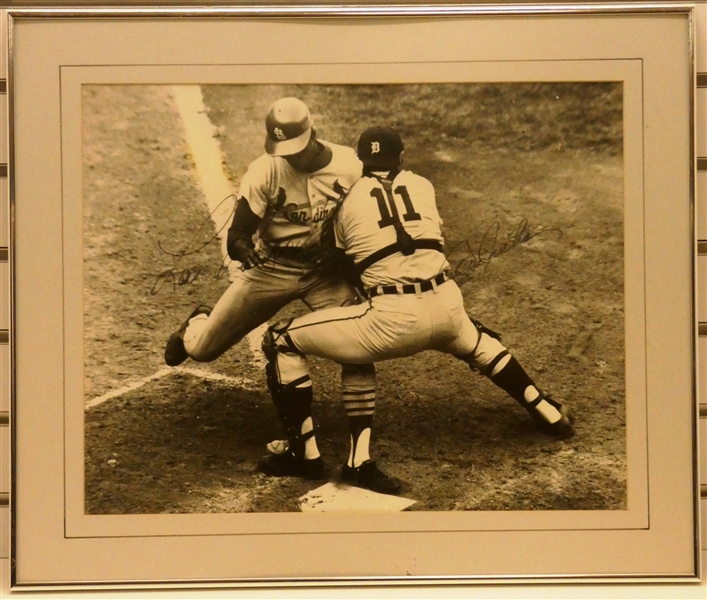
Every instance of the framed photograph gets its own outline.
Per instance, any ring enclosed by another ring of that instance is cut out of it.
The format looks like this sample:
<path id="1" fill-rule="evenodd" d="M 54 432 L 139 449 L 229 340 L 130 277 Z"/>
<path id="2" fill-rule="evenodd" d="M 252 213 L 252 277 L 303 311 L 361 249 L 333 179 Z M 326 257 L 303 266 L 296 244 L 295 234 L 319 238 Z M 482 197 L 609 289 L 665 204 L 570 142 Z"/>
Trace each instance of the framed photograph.
<path id="1" fill-rule="evenodd" d="M 639 582 L 695 583 L 700 581 L 699 494 L 697 451 L 694 152 L 694 6 L 679 3 L 569 4 L 265 5 L 218 7 L 8 9 L 9 66 L 12 316 L 12 586 L 13 590 L 424 585 Z"/>

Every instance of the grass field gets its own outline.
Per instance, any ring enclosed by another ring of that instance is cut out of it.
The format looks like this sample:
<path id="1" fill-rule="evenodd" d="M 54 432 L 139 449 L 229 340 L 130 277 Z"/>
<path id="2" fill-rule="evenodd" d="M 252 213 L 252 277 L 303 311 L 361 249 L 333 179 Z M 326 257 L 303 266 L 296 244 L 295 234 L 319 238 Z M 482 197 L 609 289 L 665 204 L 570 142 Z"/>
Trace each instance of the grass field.
<path id="1" fill-rule="evenodd" d="M 541 387 L 569 405 L 576 418 L 576 437 L 561 443 L 537 434 L 524 411 L 493 385 L 448 356 L 431 353 L 378 364 L 378 403 L 371 451 L 384 469 L 406 481 L 404 495 L 417 501 L 411 510 L 609 510 L 626 508 L 624 360 L 622 89 L 614 83 L 368 86 L 211 86 L 203 88 L 204 103 L 225 157 L 223 168 L 235 189 L 248 164 L 262 152 L 264 116 L 270 103 L 285 94 L 299 96 L 310 106 L 320 138 L 353 146 L 362 130 L 377 123 L 397 127 L 406 143 L 405 166 L 433 181 L 444 226 L 446 252 L 469 313 L 496 331 Z M 227 285 L 219 245 L 213 242 L 177 262 L 170 253 L 197 247 L 214 235 L 171 90 L 168 86 L 87 86 L 83 95 L 85 237 L 85 397 L 88 402 L 161 371 L 164 341 L 198 302 L 214 303 Z M 280 433 L 261 370 L 245 340 L 215 362 L 172 371 L 114 396 L 86 411 L 86 512 L 92 514 L 297 511 L 297 497 L 320 484 L 289 479 L 272 480 L 254 471 L 265 443 Z M 321 426 L 320 447 L 334 479 L 348 452 L 348 433 L 340 398 L 338 368 L 326 361 L 312 360 L 316 419 Z M 300 314 L 305 306 L 292 304 L 284 314 Z"/>

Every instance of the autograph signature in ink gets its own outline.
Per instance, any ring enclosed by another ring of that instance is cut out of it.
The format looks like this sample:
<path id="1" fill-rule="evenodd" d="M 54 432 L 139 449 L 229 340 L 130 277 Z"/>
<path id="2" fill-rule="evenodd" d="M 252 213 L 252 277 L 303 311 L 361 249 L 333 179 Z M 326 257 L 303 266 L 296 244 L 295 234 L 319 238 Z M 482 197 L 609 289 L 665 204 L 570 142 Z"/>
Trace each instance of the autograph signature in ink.
<path id="1" fill-rule="evenodd" d="M 501 237 L 501 226 L 499 222 L 492 223 L 487 229 L 477 247 L 474 248 L 469 240 L 463 240 L 448 246 L 447 258 L 451 266 L 450 275 L 458 282 L 467 280 L 475 269 L 487 265 L 494 259 L 508 252 L 517 246 L 528 243 L 531 239 L 544 234 L 555 234 L 558 240 L 563 236 L 562 230 L 555 228 L 542 228 L 535 231 L 530 230 L 527 218 L 522 218 L 514 230 L 505 237 Z"/>
<path id="2" fill-rule="evenodd" d="M 229 195 L 221 201 L 192 234 L 184 249 L 175 251 L 165 248 L 161 241 L 158 241 L 158 246 L 161 252 L 174 258 L 173 265 L 157 275 L 150 291 L 150 295 L 157 295 L 166 286 L 170 286 L 174 290 L 179 286 L 193 284 L 203 273 L 203 268 L 197 265 L 183 266 L 187 258 L 197 254 L 213 242 L 219 239 L 222 231 L 229 226 L 235 207 L 231 211 L 227 218 L 223 220 L 223 225 L 204 242 L 198 243 L 197 240 L 202 232 L 213 223 L 212 216 L 226 202 L 233 199 L 235 195 Z M 217 275 L 218 279 L 227 271 L 230 260 L 227 256 L 220 266 Z"/>

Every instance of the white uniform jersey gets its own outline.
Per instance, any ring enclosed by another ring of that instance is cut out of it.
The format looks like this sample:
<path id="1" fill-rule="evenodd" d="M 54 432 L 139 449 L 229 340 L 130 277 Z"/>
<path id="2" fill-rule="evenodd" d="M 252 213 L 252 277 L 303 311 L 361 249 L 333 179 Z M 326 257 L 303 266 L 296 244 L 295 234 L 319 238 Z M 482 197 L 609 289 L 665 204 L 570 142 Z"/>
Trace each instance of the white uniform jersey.
<path id="1" fill-rule="evenodd" d="M 401 171 L 395 176 L 390 190 L 386 191 L 379 179 L 371 176 L 362 177 L 353 187 L 338 211 L 335 229 L 337 244 L 358 265 L 376 253 L 396 243 L 397 237 L 394 222 L 396 215 L 405 230 L 415 240 L 426 240 L 443 245 L 443 238 L 441 232 L 442 220 L 439 215 L 436 205 L 434 188 L 428 180 L 409 171 Z M 413 254 L 406 256 L 399 252 L 394 252 L 375 261 L 360 275 L 365 288 L 401 283 L 405 284 L 432 278 L 450 267 L 443 253 L 430 248 L 417 248 Z"/>
<path id="2" fill-rule="evenodd" d="M 239 196 L 247 200 L 252 211 L 262 219 L 258 232 L 260 240 L 270 247 L 279 246 L 309 248 L 319 244 L 323 225 L 332 215 L 348 191 L 361 175 L 362 166 L 353 149 L 323 141 L 317 140 L 332 150 L 332 156 L 330 164 L 311 174 L 296 171 L 284 158 L 264 154 L 251 163 L 241 182 Z"/>

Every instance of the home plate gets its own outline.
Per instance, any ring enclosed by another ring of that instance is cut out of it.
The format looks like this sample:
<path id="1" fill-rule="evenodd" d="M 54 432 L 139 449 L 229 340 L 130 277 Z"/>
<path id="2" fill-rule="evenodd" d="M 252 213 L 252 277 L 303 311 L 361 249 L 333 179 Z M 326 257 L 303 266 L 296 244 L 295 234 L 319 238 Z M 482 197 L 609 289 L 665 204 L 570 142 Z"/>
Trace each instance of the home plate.
<path id="1" fill-rule="evenodd" d="M 299 507 L 302 512 L 319 511 L 323 512 L 332 511 L 348 511 L 395 512 L 405 510 L 417 501 L 401 497 L 377 493 L 357 487 L 340 484 L 328 483 L 318 488 L 313 490 L 299 498 Z"/>

